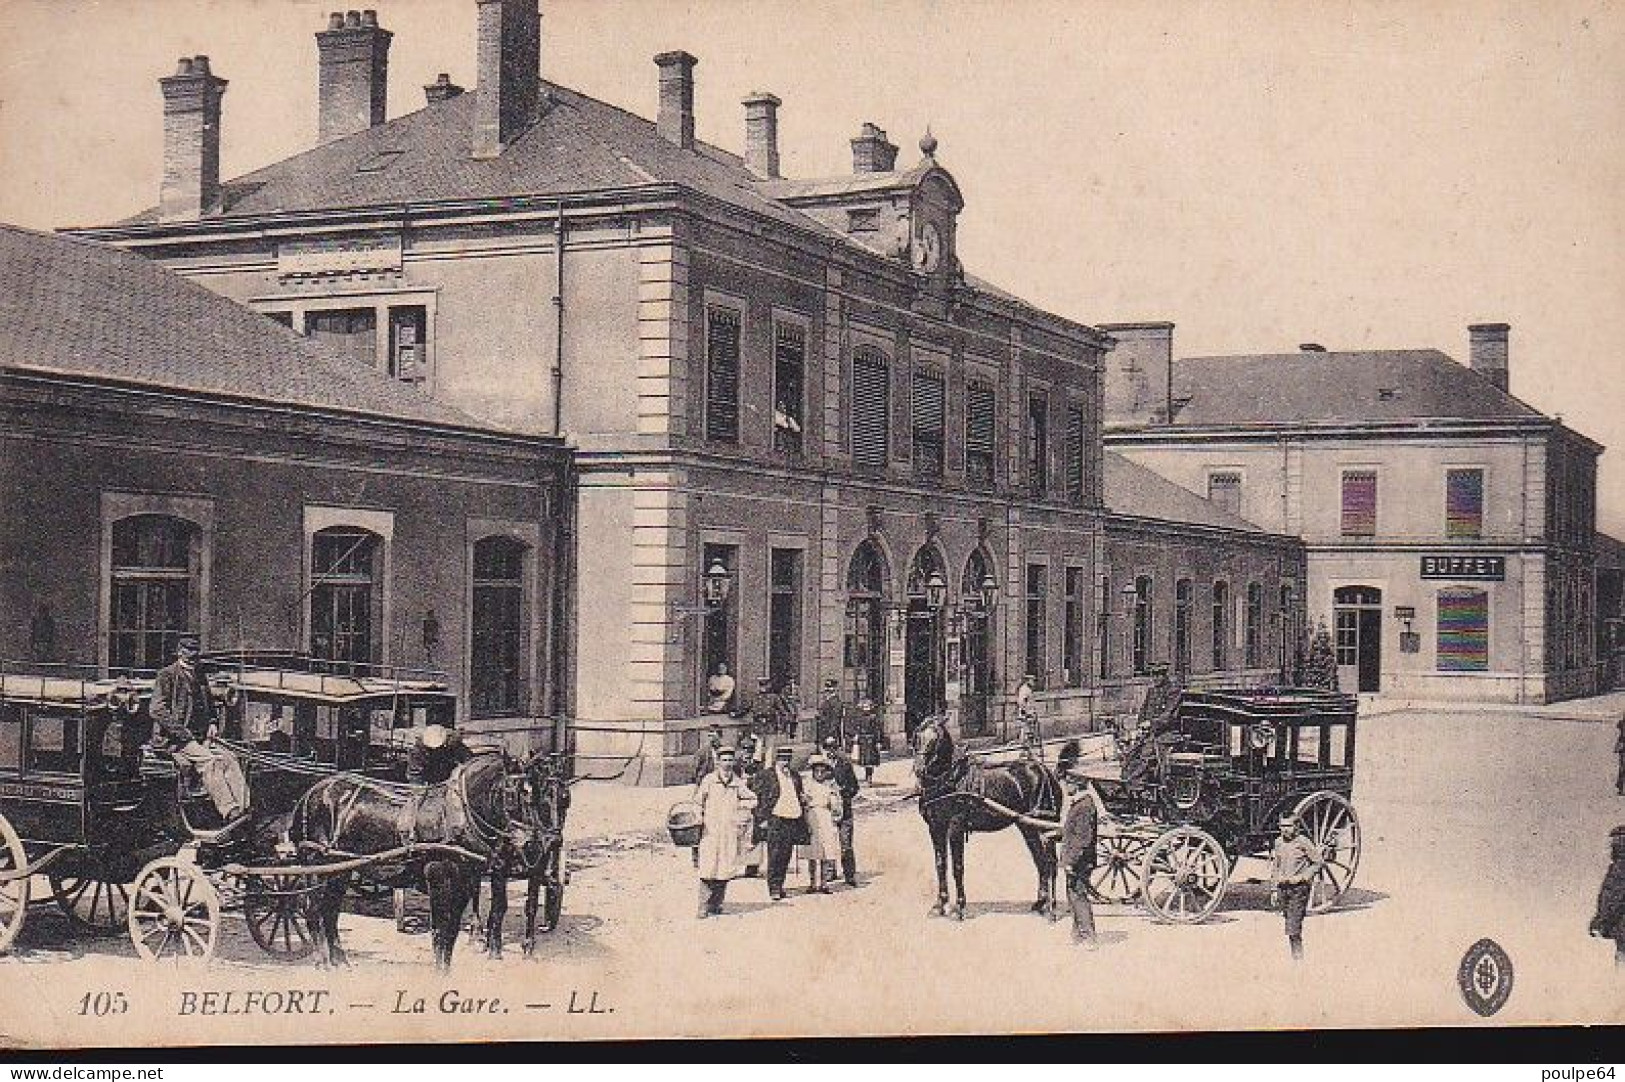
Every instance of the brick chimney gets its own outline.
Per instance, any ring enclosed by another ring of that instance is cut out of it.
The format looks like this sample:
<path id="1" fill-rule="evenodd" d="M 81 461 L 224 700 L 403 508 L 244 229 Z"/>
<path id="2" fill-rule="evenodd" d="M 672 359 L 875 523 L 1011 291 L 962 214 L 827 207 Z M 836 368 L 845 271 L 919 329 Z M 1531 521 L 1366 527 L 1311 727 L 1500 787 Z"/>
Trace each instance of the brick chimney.
<path id="1" fill-rule="evenodd" d="M 1167 423 L 1170 410 L 1173 322 L 1140 322 L 1132 323 L 1100 324 L 1099 328 L 1117 340 L 1117 346 L 1106 355 L 1105 392 L 1105 420 L 1109 423 L 1150 424 Z"/>
<path id="2" fill-rule="evenodd" d="M 746 134 L 744 159 L 746 167 L 758 176 L 769 179 L 781 177 L 778 141 L 777 111 L 783 102 L 775 95 L 765 92 L 755 92 L 744 98 Z"/>
<path id="3" fill-rule="evenodd" d="M 319 118 L 318 143 L 324 144 L 383 123 L 386 117 L 388 53 L 393 34 L 378 25 L 376 10 L 332 12 L 326 29 L 315 34 L 319 56 Z"/>
<path id="4" fill-rule="evenodd" d="M 1472 370 L 1482 375 L 1503 392 L 1509 391 L 1509 371 L 1508 342 L 1510 327 L 1505 323 L 1485 323 L 1469 325 L 1469 362 Z"/>
<path id="5" fill-rule="evenodd" d="M 221 193 L 219 170 L 221 100 L 229 83 L 211 73 L 207 55 L 179 59 L 175 75 L 159 79 L 163 99 L 164 139 L 163 168 L 159 207 L 161 221 L 193 220 L 220 209 Z"/>
<path id="6" fill-rule="evenodd" d="M 438 76 L 435 82 L 424 86 L 427 104 L 431 105 L 457 97 L 464 93 L 464 88 L 451 82 L 449 74 L 442 72 Z"/>
<path id="7" fill-rule="evenodd" d="M 871 122 L 865 122 L 858 136 L 850 140 L 853 158 L 853 168 L 856 173 L 888 172 L 894 169 L 898 150 L 897 146 L 889 142 L 886 132 Z"/>
<path id="8" fill-rule="evenodd" d="M 685 51 L 672 51 L 658 54 L 653 60 L 659 69 L 659 102 L 657 118 L 657 131 L 663 138 L 684 149 L 693 149 L 695 135 L 693 70 L 699 60 Z"/>
<path id="9" fill-rule="evenodd" d="M 472 149 L 475 158 L 495 158 L 536 120 L 540 104 L 540 15 L 536 0 L 477 0 L 477 94 Z"/>

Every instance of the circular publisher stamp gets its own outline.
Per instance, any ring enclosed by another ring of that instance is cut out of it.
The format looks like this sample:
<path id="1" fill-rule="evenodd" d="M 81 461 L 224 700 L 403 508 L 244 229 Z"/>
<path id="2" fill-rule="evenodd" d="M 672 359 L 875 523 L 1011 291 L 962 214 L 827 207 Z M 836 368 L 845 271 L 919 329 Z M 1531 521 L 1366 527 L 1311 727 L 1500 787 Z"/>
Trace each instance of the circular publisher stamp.
<path id="1" fill-rule="evenodd" d="M 1481 1016 L 1489 1017 L 1497 1013 L 1506 1003 L 1512 992 L 1514 979 L 1514 968 L 1508 953 L 1493 939 L 1483 938 L 1472 945 L 1465 954 L 1458 968 L 1457 979 L 1464 1000 L 1470 1009 Z"/>

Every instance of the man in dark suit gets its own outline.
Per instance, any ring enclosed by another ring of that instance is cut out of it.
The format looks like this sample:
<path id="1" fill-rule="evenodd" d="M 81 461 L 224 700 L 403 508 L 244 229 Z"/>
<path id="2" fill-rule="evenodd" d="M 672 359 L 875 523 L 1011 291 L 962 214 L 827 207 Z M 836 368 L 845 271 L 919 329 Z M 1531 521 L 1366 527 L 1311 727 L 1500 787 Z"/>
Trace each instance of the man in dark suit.
<path id="1" fill-rule="evenodd" d="M 174 759 L 197 772 L 223 823 L 233 823 L 247 812 L 249 801 L 248 786 L 240 762 L 226 748 L 214 743 L 220 733 L 206 679 L 199 670 L 200 645 L 198 638 L 188 636 L 179 640 L 175 662 L 157 672 L 148 713 L 158 728 L 157 739 L 166 745 Z"/>
<path id="2" fill-rule="evenodd" d="M 1068 773 L 1064 779 L 1070 802 L 1062 828 L 1060 864 L 1065 876 L 1067 894 L 1074 920 L 1073 935 L 1074 941 L 1093 951 L 1097 943 L 1092 907 L 1089 897 L 1089 875 L 1095 864 L 1098 826 L 1098 813 L 1086 778 L 1076 773 Z"/>
<path id="3" fill-rule="evenodd" d="M 1589 927 L 1590 935 L 1614 940 L 1616 969 L 1625 970 L 1625 826 L 1617 826 L 1610 833 L 1611 860 L 1599 892 L 1596 913 Z"/>
<path id="4" fill-rule="evenodd" d="M 765 843 L 769 894 L 774 901 L 785 898 L 784 884 L 794 846 L 807 843 L 810 837 L 804 812 L 803 783 L 799 773 L 791 768 L 792 749 L 786 744 L 776 750 L 773 767 L 761 769 L 748 783 L 757 796 L 755 814 L 759 833 Z"/>
<path id="5" fill-rule="evenodd" d="M 842 813 L 836 825 L 841 853 L 841 872 L 848 885 L 858 886 L 854 843 L 854 800 L 861 789 L 854 766 L 837 736 L 832 734 L 823 739 L 824 754 L 832 766 L 835 783 L 842 798 Z"/>

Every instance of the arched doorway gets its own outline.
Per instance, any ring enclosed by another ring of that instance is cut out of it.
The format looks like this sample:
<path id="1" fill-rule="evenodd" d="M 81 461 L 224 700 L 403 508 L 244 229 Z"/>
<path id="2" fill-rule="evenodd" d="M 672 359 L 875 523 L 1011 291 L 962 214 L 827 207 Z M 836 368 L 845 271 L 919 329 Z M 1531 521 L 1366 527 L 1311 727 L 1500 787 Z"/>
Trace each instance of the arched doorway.
<path id="1" fill-rule="evenodd" d="M 873 702 L 877 711 L 883 711 L 886 698 L 886 669 L 888 657 L 886 638 L 886 602 L 888 594 L 889 570 L 883 553 L 874 541 L 866 540 L 856 550 L 849 565 L 847 580 L 848 597 L 846 609 L 847 621 L 843 660 L 843 693 L 854 703 L 865 698 Z"/>
<path id="2" fill-rule="evenodd" d="M 919 549 L 911 563 L 907 583 L 907 605 L 904 651 L 904 696 L 905 732 L 910 738 L 922 719 L 945 710 L 946 686 L 945 638 L 943 614 L 947 580 L 942 559 L 934 546 L 927 544 Z"/>
<path id="3" fill-rule="evenodd" d="M 995 685 L 993 658 L 993 623 L 996 611 L 997 585 L 990 559 L 978 548 L 967 561 L 960 586 L 961 609 L 964 615 L 963 620 L 961 691 L 961 730 L 964 736 L 984 735 L 987 731 L 990 703 Z"/>
<path id="4" fill-rule="evenodd" d="M 1345 586 L 1334 590 L 1335 643 L 1339 686 L 1342 690 L 1373 693 L 1380 690 L 1381 658 L 1382 596 L 1380 588 L 1368 586 Z"/>

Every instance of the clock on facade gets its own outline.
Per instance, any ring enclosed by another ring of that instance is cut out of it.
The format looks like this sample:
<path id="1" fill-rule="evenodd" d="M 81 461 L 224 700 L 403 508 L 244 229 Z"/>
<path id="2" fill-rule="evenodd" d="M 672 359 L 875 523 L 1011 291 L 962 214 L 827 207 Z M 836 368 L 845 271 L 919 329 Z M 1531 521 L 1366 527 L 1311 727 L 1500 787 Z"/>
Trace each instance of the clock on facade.
<path id="1" fill-rule="evenodd" d="M 926 223 L 919 230 L 915 240 L 914 251 L 914 263 L 917 268 L 926 272 L 934 272 L 940 264 L 942 256 L 942 240 L 938 229 L 933 223 Z"/>

